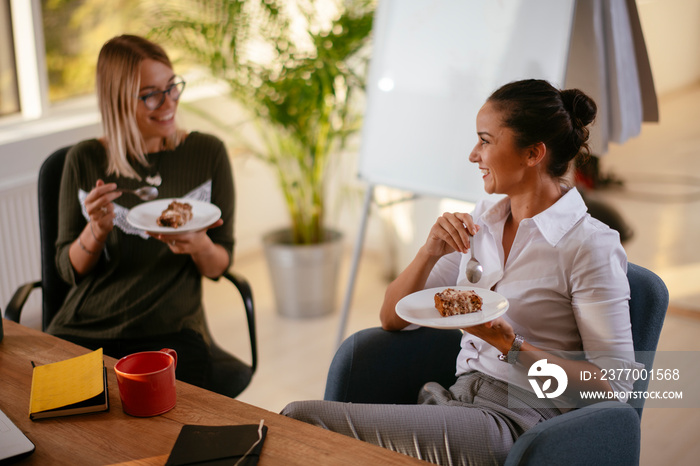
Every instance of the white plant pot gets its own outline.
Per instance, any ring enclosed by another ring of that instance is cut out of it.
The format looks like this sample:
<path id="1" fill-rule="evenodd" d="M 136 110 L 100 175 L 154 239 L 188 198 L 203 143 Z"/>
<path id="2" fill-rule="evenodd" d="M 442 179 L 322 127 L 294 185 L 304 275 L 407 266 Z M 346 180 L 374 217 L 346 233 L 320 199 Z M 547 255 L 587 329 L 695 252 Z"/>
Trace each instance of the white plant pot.
<path id="1" fill-rule="evenodd" d="M 291 232 L 288 228 L 267 233 L 262 239 L 278 312 L 283 316 L 295 318 L 308 318 L 326 315 L 335 311 L 337 300 L 337 285 L 343 245 L 342 233 L 332 230 L 326 230 L 327 241 L 313 245 L 295 245 L 291 243 Z"/>

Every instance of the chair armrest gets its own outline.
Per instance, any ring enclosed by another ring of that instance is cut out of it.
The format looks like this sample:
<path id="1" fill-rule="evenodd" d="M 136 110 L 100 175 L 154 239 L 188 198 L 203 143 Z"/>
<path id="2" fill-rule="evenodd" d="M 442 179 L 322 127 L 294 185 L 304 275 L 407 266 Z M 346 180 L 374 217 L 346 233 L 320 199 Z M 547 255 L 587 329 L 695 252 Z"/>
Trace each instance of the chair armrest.
<path id="1" fill-rule="evenodd" d="M 459 342 L 462 334 L 458 331 L 439 330 L 428 328 L 420 328 L 416 330 L 392 332 L 376 327 L 362 330 L 348 337 L 341 345 L 331 363 L 328 374 L 324 398 L 326 400 L 361 403 L 392 403 L 397 404 L 416 403 L 420 388 L 427 382 L 434 381 L 448 387 L 454 383 L 456 370 L 455 363 L 460 347 Z"/>
<path id="2" fill-rule="evenodd" d="M 568 412 L 543 422 L 530 429 L 515 442 L 505 462 L 505 466 L 524 465 L 588 465 L 595 464 L 638 465 L 640 458 L 640 419 L 637 411 L 628 404 L 615 401 L 606 401 Z"/>
<path id="3" fill-rule="evenodd" d="M 21 286 L 16 290 L 7 306 L 5 313 L 5 318 L 13 321 L 19 323 L 22 309 L 32 291 L 36 288 L 40 288 L 43 284 L 40 280 L 35 282 L 27 283 Z"/>
<path id="4" fill-rule="evenodd" d="M 253 374 L 255 372 L 257 365 L 257 347 L 256 328 L 254 306 L 252 291 L 252 289 L 248 281 L 242 276 L 233 272 L 227 271 L 222 275 L 231 282 L 238 290 L 242 298 L 246 312 L 251 348 L 251 369 Z"/>

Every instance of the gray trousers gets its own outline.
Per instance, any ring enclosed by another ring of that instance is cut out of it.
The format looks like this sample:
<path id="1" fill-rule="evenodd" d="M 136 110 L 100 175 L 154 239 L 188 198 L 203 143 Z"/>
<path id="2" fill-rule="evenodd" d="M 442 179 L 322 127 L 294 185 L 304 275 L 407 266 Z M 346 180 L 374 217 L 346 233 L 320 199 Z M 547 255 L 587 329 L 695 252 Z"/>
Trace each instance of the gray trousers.
<path id="1" fill-rule="evenodd" d="M 290 403 L 284 409 L 281 414 L 411 456 L 440 465 L 473 465 L 502 464 L 516 439 L 530 428 L 540 422 L 560 414 L 558 409 L 529 393 L 486 375 L 476 372 L 462 375 L 449 390 L 433 382 L 426 384 L 422 389 L 416 405 L 359 404 L 325 401 L 302 401 Z"/>

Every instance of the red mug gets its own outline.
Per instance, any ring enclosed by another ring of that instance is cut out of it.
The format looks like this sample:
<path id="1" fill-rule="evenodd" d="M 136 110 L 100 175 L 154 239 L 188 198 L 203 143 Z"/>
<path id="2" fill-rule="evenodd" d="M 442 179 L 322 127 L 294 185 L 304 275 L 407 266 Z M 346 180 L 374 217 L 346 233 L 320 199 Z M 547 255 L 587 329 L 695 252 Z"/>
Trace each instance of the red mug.
<path id="1" fill-rule="evenodd" d="M 174 407 L 176 403 L 176 395 L 175 370 L 177 362 L 177 354 L 175 350 L 165 348 L 158 351 L 151 351 L 135 353 L 124 357 L 117 362 L 114 367 L 117 378 L 119 391 L 123 409 L 128 414 L 139 417 L 145 417 L 154 416 L 165 413 Z"/>

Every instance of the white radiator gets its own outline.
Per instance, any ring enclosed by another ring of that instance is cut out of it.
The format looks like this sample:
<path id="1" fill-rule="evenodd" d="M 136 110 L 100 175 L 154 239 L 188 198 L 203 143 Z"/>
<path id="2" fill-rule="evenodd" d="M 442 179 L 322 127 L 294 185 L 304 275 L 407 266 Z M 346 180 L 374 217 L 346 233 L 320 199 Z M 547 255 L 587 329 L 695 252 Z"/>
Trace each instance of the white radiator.
<path id="1" fill-rule="evenodd" d="M 41 279 L 40 239 L 39 231 L 37 195 L 37 185 L 35 179 L 7 184 L 0 186 L 0 307 L 3 313 L 16 289 L 23 284 Z M 33 292 L 23 310 L 22 317 L 22 323 L 33 327 L 40 326 L 41 302 L 41 292 L 38 290 Z"/>

